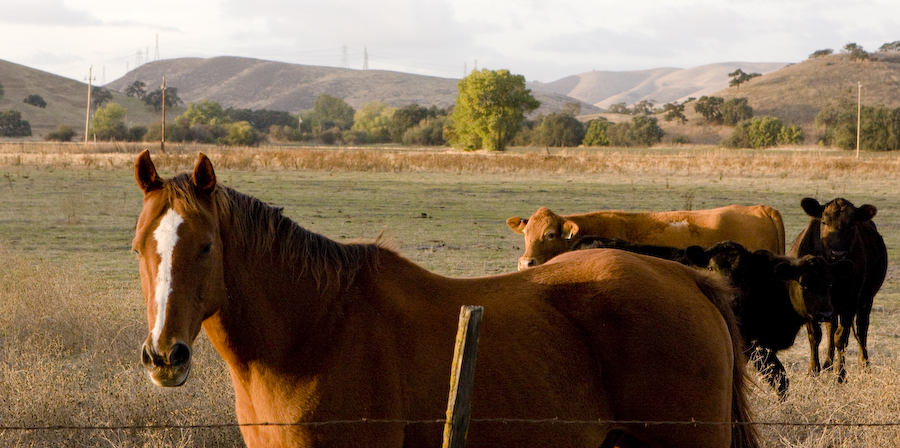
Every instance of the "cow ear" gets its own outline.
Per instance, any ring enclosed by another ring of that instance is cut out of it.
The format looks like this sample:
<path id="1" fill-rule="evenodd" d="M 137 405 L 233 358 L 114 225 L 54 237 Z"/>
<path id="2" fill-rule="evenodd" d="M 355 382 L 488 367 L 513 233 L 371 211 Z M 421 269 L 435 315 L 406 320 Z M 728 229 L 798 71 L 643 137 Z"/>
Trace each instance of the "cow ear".
<path id="1" fill-rule="evenodd" d="M 779 262 L 774 268 L 774 272 L 777 278 L 784 280 L 799 280 L 800 274 L 800 269 L 796 266 L 788 262 Z"/>
<path id="2" fill-rule="evenodd" d="M 877 207 L 867 204 L 865 204 L 856 209 L 855 218 L 858 222 L 863 222 L 868 221 L 875 217 L 877 211 Z"/>
<path id="3" fill-rule="evenodd" d="M 192 175 L 192 181 L 194 185 L 206 194 L 211 195 L 215 189 L 216 185 L 216 178 L 212 164 L 208 157 L 204 153 L 200 153 Z"/>
<path id="4" fill-rule="evenodd" d="M 828 266 L 832 276 L 835 279 L 840 279 L 844 278 L 848 276 L 854 271 L 855 265 L 852 261 L 845 259 L 829 264 Z"/>
<path id="5" fill-rule="evenodd" d="M 528 220 L 517 217 L 511 217 L 506 220 L 507 224 L 514 232 L 522 234 L 526 225 Z"/>
<path id="6" fill-rule="evenodd" d="M 816 199 L 806 197 L 801 200 L 801 206 L 804 211 L 811 217 L 816 218 L 821 218 L 824 208 Z"/>
<path id="7" fill-rule="evenodd" d="M 709 255 L 703 247 L 697 245 L 693 245 L 685 248 L 685 256 L 689 262 L 696 266 L 705 268 L 709 265 L 710 257 Z"/>
<path id="8" fill-rule="evenodd" d="M 570 240 L 578 233 L 579 229 L 577 224 L 570 220 L 566 220 L 563 224 L 562 228 L 562 232 L 564 239 Z"/>
<path id="9" fill-rule="evenodd" d="M 144 150 L 138 157 L 137 161 L 135 163 L 135 179 L 140 189 L 146 194 L 147 194 L 162 187 L 162 182 L 157 173 L 155 166 L 150 157 L 149 150 Z"/>

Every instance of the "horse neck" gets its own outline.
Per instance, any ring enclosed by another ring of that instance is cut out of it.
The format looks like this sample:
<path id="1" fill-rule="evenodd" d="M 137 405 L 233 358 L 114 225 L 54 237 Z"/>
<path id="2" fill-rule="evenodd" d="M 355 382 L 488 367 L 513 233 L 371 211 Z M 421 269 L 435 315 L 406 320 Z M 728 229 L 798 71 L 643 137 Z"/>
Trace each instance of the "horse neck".
<path id="1" fill-rule="evenodd" d="M 325 346 L 316 342 L 326 340 L 339 322 L 346 302 L 353 299 L 349 291 L 359 290 L 357 283 L 366 281 L 365 271 L 376 263 L 378 248 L 372 245 L 346 246 L 299 228 L 278 237 L 265 239 L 271 242 L 265 248 L 249 242 L 240 235 L 229 234 L 230 230 L 222 229 L 225 277 L 228 299 L 206 331 L 224 358 L 240 363 L 261 362 L 265 364 L 276 364 L 290 358 L 287 354 L 313 356 L 319 353 L 308 353 L 308 347 Z M 307 239 L 309 243 L 321 246 L 293 256 L 305 243 L 297 238 Z M 268 224 L 261 223 L 258 229 L 245 229 L 250 232 L 269 232 L 273 228 Z"/>

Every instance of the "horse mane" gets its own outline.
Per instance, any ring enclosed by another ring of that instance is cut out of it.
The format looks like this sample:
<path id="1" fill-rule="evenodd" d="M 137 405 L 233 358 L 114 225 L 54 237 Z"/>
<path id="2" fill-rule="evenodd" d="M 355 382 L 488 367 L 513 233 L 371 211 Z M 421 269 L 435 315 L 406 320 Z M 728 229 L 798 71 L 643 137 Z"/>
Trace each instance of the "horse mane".
<path id="1" fill-rule="evenodd" d="M 283 214 L 283 208 L 272 206 L 258 199 L 218 183 L 213 194 L 220 225 L 230 225 L 229 240 L 223 235 L 223 242 L 234 245 L 248 255 L 271 257 L 284 263 L 287 268 L 294 270 L 297 277 L 308 272 L 313 276 L 319 290 L 340 289 L 351 284 L 361 271 L 373 272 L 377 265 L 380 252 L 383 248 L 379 241 L 368 244 L 342 244 L 304 228 Z M 169 202 L 177 197 L 182 200 L 187 211 L 198 210 L 202 203 L 189 174 L 183 173 L 164 183 Z"/>

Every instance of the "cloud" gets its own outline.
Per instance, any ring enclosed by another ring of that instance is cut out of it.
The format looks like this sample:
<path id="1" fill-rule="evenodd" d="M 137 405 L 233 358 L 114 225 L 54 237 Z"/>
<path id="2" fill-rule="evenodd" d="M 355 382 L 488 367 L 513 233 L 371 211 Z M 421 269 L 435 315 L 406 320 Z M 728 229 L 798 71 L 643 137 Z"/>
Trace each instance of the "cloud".
<path id="1" fill-rule="evenodd" d="M 74 27 L 98 25 L 103 23 L 87 12 L 71 9 L 61 0 L 4 0 L 0 5 L 0 23 L 11 23 L 19 25 L 35 25 L 43 27 L 61 26 Z"/>

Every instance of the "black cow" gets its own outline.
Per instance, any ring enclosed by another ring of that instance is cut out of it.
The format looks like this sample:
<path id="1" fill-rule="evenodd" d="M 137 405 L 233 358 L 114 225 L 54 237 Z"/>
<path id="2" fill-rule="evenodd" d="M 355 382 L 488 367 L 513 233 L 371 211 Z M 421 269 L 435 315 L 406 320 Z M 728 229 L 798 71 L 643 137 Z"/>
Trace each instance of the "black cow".
<path id="1" fill-rule="evenodd" d="M 780 399 L 785 399 L 788 382 L 783 365 L 777 357 L 777 352 L 791 347 L 800 328 L 808 322 L 817 322 L 829 318 L 833 313 L 829 292 L 833 277 L 845 275 L 852 270 L 852 263 L 845 261 L 829 265 L 824 258 L 810 255 L 799 258 L 777 256 L 766 250 L 759 250 L 752 253 L 739 244 L 730 241 L 719 243 L 707 249 L 695 245 L 685 249 L 662 246 L 634 244 L 623 240 L 595 237 L 584 237 L 573 244 L 573 249 L 614 248 L 673 260 L 685 264 L 714 271 L 727 278 L 736 291 L 732 306 L 738 318 L 747 353 L 756 367 L 776 391 Z"/>
<path id="2" fill-rule="evenodd" d="M 864 368 L 868 366 L 867 338 L 870 314 L 874 297 L 885 279 L 887 267 L 887 249 L 872 220 L 878 209 L 871 205 L 863 205 L 858 208 L 844 198 L 836 198 L 824 205 L 812 198 L 804 198 L 801 202 L 802 208 L 811 218 L 809 223 L 793 242 L 790 252 L 792 256 L 801 256 L 809 254 L 823 256 L 829 261 L 851 260 L 855 267 L 851 274 L 835 282 L 832 286 L 831 294 L 836 314 L 826 323 L 829 335 L 827 357 L 824 365 L 826 369 L 833 366 L 840 382 L 845 379 L 844 355 L 855 316 L 856 320 L 855 334 L 860 347 L 860 363 Z M 818 348 L 823 334 L 818 323 L 809 323 L 807 327 L 811 351 L 810 372 L 816 374 L 820 371 Z"/>
<path id="3" fill-rule="evenodd" d="M 675 261 L 687 265 L 691 264 L 686 255 L 686 249 L 667 246 L 639 244 L 616 238 L 611 238 L 592 236 L 585 236 L 573 240 L 570 244 L 569 250 L 576 250 L 598 248 L 610 248 L 626 250 L 632 252 Z"/>
<path id="4" fill-rule="evenodd" d="M 694 248 L 688 248 L 687 256 L 695 265 L 715 271 L 726 277 L 736 289 L 733 307 L 740 322 L 740 328 L 747 352 L 756 367 L 776 391 L 782 401 L 786 396 L 788 382 L 783 365 L 777 357 L 777 352 L 791 347 L 800 328 L 809 323 L 822 321 L 834 315 L 829 293 L 834 278 L 841 278 L 853 270 L 853 264 L 845 260 L 829 265 L 823 257 L 808 255 L 800 258 L 777 256 L 766 250 L 750 252 L 737 243 L 723 242 L 699 252 Z"/>

